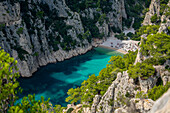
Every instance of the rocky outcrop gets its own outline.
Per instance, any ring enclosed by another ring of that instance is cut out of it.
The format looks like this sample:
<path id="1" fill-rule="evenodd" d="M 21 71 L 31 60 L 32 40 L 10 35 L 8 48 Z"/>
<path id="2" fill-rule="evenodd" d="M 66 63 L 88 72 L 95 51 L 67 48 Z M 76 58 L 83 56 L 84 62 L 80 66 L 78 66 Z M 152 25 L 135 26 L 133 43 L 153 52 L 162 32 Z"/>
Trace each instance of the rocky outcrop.
<path id="1" fill-rule="evenodd" d="M 101 96 L 99 95 L 95 95 L 95 97 L 93 99 L 93 103 L 91 109 L 91 113 L 96 113 L 97 110 L 96 107 L 98 104 L 101 98 Z"/>
<path id="2" fill-rule="evenodd" d="M 64 109 L 63 112 L 64 113 L 66 112 L 71 108 L 75 109 L 71 112 L 74 113 L 78 113 L 78 111 L 80 111 L 82 107 L 82 105 L 80 104 L 76 105 L 72 104 L 68 104 L 67 107 L 67 109 Z"/>
<path id="3" fill-rule="evenodd" d="M 163 32 L 162 31 L 166 33 L 168 33 L 167 27 L 170 26 L 170 24 L 169 15 L 165 15 L 165 13 L 169 11 L 168 8 L 164 10 L 163 14 L 160 14 L 160 6 L 161 8 L 160 4 L 160 0 L 152 0 L 149 8 L 149 12 L 146 13 L 143 23 L 143 25 L 153 25 L 155 24 L 151 22 L 151 17 L 155 15 L 157 15 L 158 18 L 156 19 L 159 20 L 160 18 L 161 24 L 159 29 L 159 33 Z M 170 0 L 167 5 L 169 8 L 170 6 Z"/>
<path id="4" fill-rule="evenodd" d="M 153 80 L 150 78 L 144 81 L 140 80 L 139 81 L 139 86 L 133 79 L 129 77 L 127 71 L 125 71 L 122 73 L 118 72 L 116 80 L 112 83 L 106 92 L 102 97 L 100 95 L 96 95 L 94 99 L 93 98 L 93 103 L 91 108 L 90 111 L 92 113 L 113 113 L 111 112 L 120 113 L 128 113 L 132 112 L 137 113 L 148 113 L 151 109 L 154 103 L 154 101 L 150 99 L 139 98 L 135 98 L 135 95 L 140 91 L 144 91 L 144 94 L 156 84 L 156 80 L 158 79 Z M 84 111 L 84 113 L 88 112 L 86 111 L 87 109 L 89 113 L 89 109 L 88 107 L 82 111 Z"/>
<path id="5" fill-rule="evenodd" d="M 169 107 L 170 105 L 170 88 L 166 93 L 155 102 L 150 112 L 151 113 L 169 113 L 170 111 Z"/>
<path id="6" fill-rule="evenodd" d="M 162 82 L 163 80 L 163 85 L 164 85 L 169 82 L 170 82 L 170 72 L 164 68 L 167 66 L 170 66 L 170 64 L 169 60 L 167 60 L 164 65 L 153 66 L 155 67 L 153 68 L 155 68 L 157 73 L 156 76 L 161 78 Z"/>
<path id="7" fill-rule="evenodd" d="M 134 90 L 137 86 L 135 85 L 135 81 L 131 78 L 129 77 L 127 71 L 126 71 L 124 72 L 122 73 L 124 74 L 118 73 L 117 76 L 117 80 L 116 78 L 117 82 L 116 80 L 117 84 L 117 87 L 115 89 L 114 102 L 115 100 L 114 104 L 114 108 L 122 107 L 123 103 L 121 100 L 123 98 L 127 98 L 127 99 L 122 100 L 124 101 L 128 101 L 128 98 L 130 98 L 131 96 L 131 98 L 135 96 L 136 92 L 136 90 Z"/>
<path id="8" fill-rule="evenodd" d="M 95 96 L 91 110 L 91 112 L 96 113 L 111 113 L 116 109 L 114 108 L 122 107 L 121 100 L 121 96 L 125 97 L 123 96 L 127 95 L 130 96 L 134 96 L 136 91 L 134 90 L 135 86 L 133 79 L 129 78 L 128 73 L 127 75 L 127 71 L 125 71 L 125 73 L 124 71 L 122 75 L 122 73 L 118 73 L 117 75 L 117 79 L 114 81 L 113 82 L 104 95 L 100 98 L 100 96 L 98 95 Z"/>
<path id="9" fill-rule="evenodd" d="M 16 22 L 20 20 L 20 4 L 18 3 L 12 4 L 14 5 L 9 4 L 6 2 L 0 2 L 0 24 L 4 24 L 8 26 L 12 24 L 18 23 Z"/>
<path id="10" fill-rule="evenodd" d="M 125 18 L 126 20 L 127 16 L 125 9 L 125 1 L 123 0 L 118 0 L 120 1 L 116 0 L 112 0 L 112 9 L 113 11 L 108 13 L 107 18 L 108 16 L 109 20 L 111 26 L 115 26 L 115 25 L 121 29 L 121 31 L 123 27 L 122 26 L 122 22 L 123 20 L 121 19 Z M 115 15 L 117 16 L 114 16 Z"/>
<path id="11" fill-rule="evenodd" d="M 148 113 L 151 109 L 154 103 L 154 101 L 150 99 L 144 99 L 134 98 L 130 100 L 129 103 L 131 103 L 127 106 L 122 107 L 115 110 L 114 113 Z"/>
<path id="12" fill-rule="evenodd" d="M 106 38 L 109 34 L 109 28 L 107 22 L 106 24 L 106 20 L 101 26 L 98 21 L 96 24 L 96 25 L 98 28 L 100 33 L 103 34 L 101 33 L 105 34 Z"/>
<path id="13" fill-rule="evenodd" d="M 158 32 L 160 33 L 163 32 L 167 34 L 169 33 L 168 27 L 170 26 L 170 15 L 165 15 L 165 13 L 169 11 L 167 7 L 167 10 L 166 8 L 162 16 L 161 17 L 161 24 Z M 170 6 L 170 0 L 168 4 L 167 4 L 169 8 Z"/>
<path id="14" fill-rule="evenodd" d="M 144 80 L 139 77 L 138 80 L 135 80 L 129 77 L 127 71 L 122 72 L 124 73 L 119 72 L 117 75 L 117 77 L 112 83 L 106 92 L 102 97 L 100 95 L 96 95 L 94 99 L 93 98 L 93 103 L 91 109 L 89 108 L 88 107 L 82 111 L 85 113 L 87 109 L 89 113 L 89 109 L 91 113 L 113 113 L 111 112 L 118 113 L 149 113 L 152 108 L 154 101 L 150 99 L 144 99 L 147 97 L 140 96 L 142 97 L 137 97 L 138 92 L 142 92 L 141 96 L 142 95 L 147 94 L 148 90 L 153 88 L 159 82 L 159 78 L 162 80 L 164 85 L 168 82 L 169 82 L 169 73 L 165 68 L 165 66 L 170 65 L 169 60 L 167 60 L 164 65 L 154 66 L 155 70 L 155 74 L 147 79 L 148 80 Z"/>
<path id="15" fill-rule="evenodd" d="M 153 15 L 157 14 L 158 18 L 160 15 L 160 0 L 152 0 L 149 8 L 149 12 L 146 13 L 145 18 L 143 22 L 143 25 L 152 25 L 151 18 Z"/>
<path id="16" fill-rule="evenodd" d="M 149 89 L 151 89 L 155 86 L 157 81 L 157 77 L 150 77 L 146 80 L 142 80 L 139 76 L 139 80 L 141 91 L 142 91 L 146 93 L 147 93 Z"/>

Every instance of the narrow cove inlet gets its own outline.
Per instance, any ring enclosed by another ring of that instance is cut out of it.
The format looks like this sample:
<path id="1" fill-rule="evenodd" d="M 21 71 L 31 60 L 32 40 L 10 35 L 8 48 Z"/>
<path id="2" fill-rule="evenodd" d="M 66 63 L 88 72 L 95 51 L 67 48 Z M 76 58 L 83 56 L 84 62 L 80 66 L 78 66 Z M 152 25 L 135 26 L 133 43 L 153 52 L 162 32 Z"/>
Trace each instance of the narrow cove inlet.
<path id="1" fill-rule="evenodd" d="M 41 97 L 43 95 L 46 101 L 49 97 L 50 98 L 50 102 L 54 105 L 59 104 L 66 107 L 67 103 L 66 104 L 65 99 L 68 95 L 67 94 L 68 89 L 73 88 L 79 87 L 83 81 L 88 79 L 89 75 L 95 74 L 97 76 L 102 69 L 106 67 L 111 56 L 119 56 L 117 55 L 123 56 L 123 54 L 119 53 L 119 52 L 104 48 L 98 47 L 86 53 L 86 54 L 71 58 L 71 59 L 63 61 L 64 62 L 58 62 L 54 64 L 49 64 L 46 66 L 42 67 L 35 73 L 34 73 L 32 77 L 28 78 L 19 78 L 19 80 L 18 80 L 23 91 L 19 96 L 19 101 L 18 99 L 17 103 L 20 102 L 23 97 L 29 94 L 35 94 L 35 97 L 37 100 L 42 98 Z"/>

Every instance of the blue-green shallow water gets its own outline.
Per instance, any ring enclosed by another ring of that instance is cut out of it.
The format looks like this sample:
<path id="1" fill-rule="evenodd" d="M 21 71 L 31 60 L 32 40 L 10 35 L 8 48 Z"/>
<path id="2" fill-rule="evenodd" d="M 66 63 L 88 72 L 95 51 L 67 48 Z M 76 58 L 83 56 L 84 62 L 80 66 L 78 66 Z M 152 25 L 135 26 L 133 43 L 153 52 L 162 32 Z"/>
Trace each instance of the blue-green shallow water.
<path id="1" fill-rule="evenodd" d="M 46 101 L 49 97 L 50 98 L 50 102 L 54 105 L 59 104 L 66 107 L 67 103 L 65 101 L 66 96 L 67 98 L 67 93 L 68 89 L 73 88 L 75 88 L 81 85 L 81 84 L 84 80 L 88 79 L 89 75 L 93 74 L 98 75 L 101 69 L 105 68 L 109 60 L 112 55 L 119 55 L 123 56 L 123 54 L 119 53 L 119 52 L 103 48 L 98 47 L 90 51 L 83 55 L 75 57 L 65 61 L 56 63 L 54 64 L 50 64 L 44 67 L 42 67 L 35 73 L 34 73 L 32 77 L 28 78 L 19 78 L 20 85 L 23 90 L 22 94 L 19 95 L 20 99 L 16 102 L 20 102 L 22 97 L 29 94 L 34 94 L 35 92 L 36 98 L 36 99 L 40 99 L 42 95 L 43 96 L 44 96 Z"/>

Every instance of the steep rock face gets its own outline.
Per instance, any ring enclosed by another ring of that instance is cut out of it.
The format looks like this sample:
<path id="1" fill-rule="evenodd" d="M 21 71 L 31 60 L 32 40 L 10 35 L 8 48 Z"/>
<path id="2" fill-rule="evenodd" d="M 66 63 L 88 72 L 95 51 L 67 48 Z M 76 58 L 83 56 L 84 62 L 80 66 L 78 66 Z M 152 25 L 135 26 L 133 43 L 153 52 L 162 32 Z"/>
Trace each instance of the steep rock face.
<path id="1" fill-rule="evenodd" d="M 47 64 L 48 63 L 56 62 L 56 58 L 59 61 L 70 58 L 79 54 L 82 54 L 86 52 L 92 48 L 92 44 L 91 46 L 85 39 L 84 42 L 85 46 L 80 48 L 81 47 L 77 47 L 77 49 L 73 49 L 68 52 L 61 49 L 58 51 L 54 51 L 54 48 L 49 45 L 49 35 L 51 31 L 51 34 L 61 36 L 56 32 L 52 32 L 51 28 L 47 28 L 42 20 L 42 19 L 37 18 L 33 19 L 34 17 L 32 10 L 33 11 L 35 7 L 38 11 L 36 11 L 40 13 L 41 7 L 39 6 L 32 6 L 35 4 L 39 4 L 38 0 L 33 2 L 30 0 L 23 7 L 27 7 L 28 4 L 28 10 L 30 10 L 27 15 L 29 15 L 27 19 L 30 19 L 30 22 L 26 22 L 26 21 L 23 16 L 25 16 L 22 11 L 22 14 L 20 14 L 20 4 L 16 3 L 12 8 L 13 10 L 17 10 L 18 11 L 13 12 L 12 16 L 8 17 L 9 15 L 6 16 L 10 19 L 5 19 L 4 21 L 6 25 L 11 22 L 10 18 L 13 18 L 13 15 L 18 16 L 14 18 L 13 22 L 14 24 L 11 25 L 7 27 L 0 32 L 1 38 L 2 36 L 2 41 L 0 45 L 16 59 L 18 60 L 18 67 L 20 72 L 22 76 L 27 77 L 31 76 L 33 72 L 35 72 L 39 66 L 42 66 Z M 72 25 L 72 29 L 68 29 L 68 35 L 71 34 L 71 35 L 70 39 L 72 36 L 77 42 L 81 42 L 77 38 L 77 34 L 84 33 L 84 30 L 81 23 L 79 15 L 70 11 L 70 14 L 71 12 L 73 17 L 72 19 L 68 18 L 65 23 L 68 25 Z M 51 2 L 43 1 L 48 3 L 50 9 L 53 10 L 57 11 L 59 16 L 67 17 L 69 15 L 65 12 L 69 10 L 68 9 L 64 3 L 63 5 L 63 1 L 58 1 L 59 8 L 58 9 L 51 0 Z M 11 5 L 6 2 L 3 2 L 4 4 L 3 9 Z M 19 23 L 14 22 L 14 21 L 18 21 L 19 17 L 23 21 Z M 35 33 L 30 33 L 30 31 L 28 27 L 29 24 L 31 24 L 30 29 Z M 38 27 L 34 30 L 33 29 L 34 27 Z M 48 19 L 50 17 L 44 17 Z M 22 18 L 19 16 L 22 15 Z M 23 2 L 21 2 L 21 4 L 21 6 Z"/>
<path id="2" fill-rule="evenodd" d="M 141 63 L 144 58 L 144 57 L 141 52 L 141 50 L 140 52 L 141 48 L 138 48 L 138 50 L 137 57 L 136 57 L 134 65 L 136 65 L 136 63 L 140 62 Z M 147 34 L 143 34 L 141 37 L 141 41 L 140 42 L 144 40 L 142 39 L 147 39 Z M 140 44 L 141 46 L 141 43 Z"/>
<path id="3" fill-rule="evenodd" d="M 91 110 L 95 113 L 94 111 L 96 111 L 96 113 L 111 113 L 115 110 L 114 109 L 122 106 L 121 100 L 121 96 L 124 97 L 127 93 L 132 96 L 134 96 L 134 95 L 136 91 L 134 90 L 135 86 L 133 79 L 129 78 L 128 73 L 127 75 L 127 71 L 125 71 L 125 73 L 124 71 L 122 75 L 122 73 L 118 73 L 117 75 L 117 79 L 114 81 L 113 82 L 106 92 L 101 98 L 99 102 L 99 98 L 98 100 L 94 102 Z"/>
<path id="4" fill-rule="evenodd" d="M 146 13 L 145 18 L 143 22 L 143 25 L 152 25 L 151 18 L 153 15 L 157 14 L 158 18 L 160 14 L 160 0 L 152 0 L 149 8 L 149 12 Z"/>
<path id="5" fill-rule="evenodd" d="M 96 107 L 100 101 L 101 97 L 100 95 L 95 95 L 95 97 L 93 99 L 93 104 L 91 108 L 91 113 L 96 113 L 97 108 Z"/>
<path id="6" fill-rule="evenodd" d="M 15 3 L 14 5 L 9 4 L 6 2 L 0 2 L 0 23 L 3 24 L 5 23 L 7 25 L 16 24 L 14 22 L 21 20 L 20 19 L 20 4 L 19 3 Z"/>
<path id="7" fill-rule="evenodd" d="M 155 77 L 154 81 L 152 78 L 150 78 L 144 81 L 139 80 L 139 84 L 135 83 L 138 81 L 135 81 L 131 78 L 128 75 L 127 71 L 122 72 L 124 73 L 118 73 L 117 76 L 116 80 L 112 83 L 106 92 L 102 97 L 100 95 L 96 95 L 94 99 L 93 98 L 93 103 L 91 109 L 91 113 L 111 113 L 113 112 L 118 113 L 123 112 L 128 113 L 132 112 L 139 113 L 148 113 L 151 109 L 154 103 L 154 101 L 150 99 L 136 98 L 135 97 L 138 91 L 144 91 L 145 94 L 148 90 L 149 89 L 153 88 L 154 84 L 156 84 L 157 79 Z M 84 113 L 88 112 L 85 110 L 88 110 L 89 113 L 89 108 L 87 109 L 88 108 L 84 109 Z"/>
<path id="8" fill-rule="evenodd" d="M 170 66 L 170 61 L 168 60 L 163 64 L 165 65 L 154 66 L 154 68 L 155 68 L 157 73 L 156 76 L 161 78 L 163 82 L 163 86 L 164 85 L 169 82 L 170 82 L 170 72 L 164 68 L 167 66 Z"/>
<path id="9" fill-rule="evenodd" d="M 19 0 L 18 3 L 11 4 L 7 2 L 0 2 L 0 34 L 0 46 L 7 52 L 11 54 L 11 56 L 18 60 L 18 65 L 19 71 L 23 77 L 29 77 L 41 66 L 43 66 L 49 63 L 53 63 L 59 61 L 63 61 L 64 59 L 68 59 L 74 56 L 85 53 L 93 47 L 97 45 L 96 43 L 102 43 L 102 38 L 100 42 L 96 42 L 92 40 L 94 39 L 89 38 L 90 32 L 86 32 L 85 27 L 83 24 L 81 16 L 84 14 L 84 17 L 89 18 L 95 19 L 94 16 L 96 9 L 87 9 L 79 14 L 79 13 L 71 11 L 71 9 L 66 5 L 65 0 L 42 0 L 44 1 L 36 0 L 31 0 L 25 1 Z M 118 1 L 114 0 L 111 1 L 113 10 L 114 8 L 115 10 L 110 12 L 106 15 L 109 20 L 108 22 L 104 21 L 102 24 L 96 23 L 97 28 L 102 35 L 106 36 L 109 34 L 109 25 L 111 22 L 113 26 L 121 28 L 122 22 L 122 17 L 126 18 L 126 15 L 124 5 L 124 0 Z M 112 18 L 113 13 L 119 16 Z M 101 11 L 97 13 L 102 13 Z"/>
<path id="10" fill-rule="evenodd" d="M 165 10 L 162 16 L 161 17 L 161 24 L 158 32 L 160 33 L 163 32 L 167 34 L 170 32 L 168 32 L 168 28 L 170 25 L 170 15 L 165 15 L 165 13 L 169 11 L 168 8 L 166 9 Z M 167 5 L 169 8 L 170 6 L 170 0 Z"/>
<path id="11" fill-rule="evenodd" d="M 111 12 L 109 12 L 108 16 L 110 24 L 116 26 L 114 25 L 118 26 L 122 31 L 122 18 L 127 18 L 127 15 L 125 9 L 125 5 L 124 0 L 118 0 L 120 1 L 116 0 L 112 0 L 112 4 L 113 2 L 112 7 L 113 11 Z M 115 15 L 117 16 L 114 16 Z"/>

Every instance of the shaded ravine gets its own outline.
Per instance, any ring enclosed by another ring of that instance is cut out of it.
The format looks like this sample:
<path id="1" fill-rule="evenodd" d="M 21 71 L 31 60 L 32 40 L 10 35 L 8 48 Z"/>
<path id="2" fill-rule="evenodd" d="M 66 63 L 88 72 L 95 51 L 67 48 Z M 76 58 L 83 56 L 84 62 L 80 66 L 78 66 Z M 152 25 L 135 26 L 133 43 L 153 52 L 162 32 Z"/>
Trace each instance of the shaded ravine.
<path id="1" fill-rule="evenodd" d="M 24 96 L 35 93 L 36 97 L 36 99 L 40 99 L 42 95 L 43 96 L 44 96 L 46 101 L 50 97 L 50 101 L 53 105 L 58 104 L 63 105 L 61 106 L 66 106 L 67 104 L 65 101 L 66 96 L 67 98 L 67 93 L 68 89 L 73 88 L 75 88 L 81 85 L 81 84 L 84 80 L 88 79 L 89 75 L 93 74 L 98 75 L 101 69 L 105 68 L 109 60 L 112 55 L 119 55 L 123 56 L 124 55 L 116 51 L 110 50 L 103 48 L 96 48 L 92 50 L 83 55 L 74 57 L 68 60 L 66 60 L 62 62 L 58 62 L 54 64 L 49 64 L 45 67 L 41 67 L 36 73 L 34 73 L 32 77 L 28 78 L 19 78 L 18 80 L 20 83 L 21 88 L 23 88 L 23 92 L 19 95 L 20 99 Z M 20 101 L 19 99 L 18 102 Z"/>

